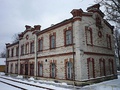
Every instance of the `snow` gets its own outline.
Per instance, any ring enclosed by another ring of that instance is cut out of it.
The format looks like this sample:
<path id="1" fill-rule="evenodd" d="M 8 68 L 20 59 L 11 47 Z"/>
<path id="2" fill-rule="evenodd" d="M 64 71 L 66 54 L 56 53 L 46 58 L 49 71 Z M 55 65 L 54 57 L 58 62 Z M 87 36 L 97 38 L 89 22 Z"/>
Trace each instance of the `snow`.
<path id="1" fill-rule="evenodd" d="M 19 75 L 15 78 L 22 79 L 23 79 L 23 76 Z"/>
<path id="2" fill-rule="evenodd" d="M 23 82 L 39 86 L 50 88 L 56 90 L 120 90 L 120 75 L 118 75 L 118 79 L 117 79 L 106 81 L 99 83 L 86 86 L 82 87 L 75 86 L 69 85 L 68 85 L 65 83 L 56 83 L 52 81 L 38 80 L 36 80 L 32 77 L 31 77 L 28 79 L 24 79 L 22 75 L 21 77 L 20 75 L 16 77 L 12 78 L 14 77 L 6 76 L 4 76 L 4 73 L 0 73 L 0 77 L 3 77 L 15 80 L 22 82 Z M 2 82 L 3 80 L 8 83 L 8 82 L 13 84 L 16 85 L 17 85 L 23 88 L 30 90 L 43 90 L 45 89 L 40 89 L 39 87 L 39 89 L 36 87 L 25 85 L 20 83 L 14 82 L 7 80 L 5 80 L 1 78 L 0 79 Z M 8 90 L 8 88 L 6 89 L 6 87 L 10 87 L 9 88 L 9 90 L 10 90 L 15 90 L 13 89 L 18 90 L 20 89 L 16 89 L 14 87 L 4 84 L 0 82 L 0 88 L 2 88 L 2 90 L 7 90 Z"/>
<path id="3" fill-rule="evenodd" d="M 6 58 L 0 58 L 0 65 L 5 65 Z"/>

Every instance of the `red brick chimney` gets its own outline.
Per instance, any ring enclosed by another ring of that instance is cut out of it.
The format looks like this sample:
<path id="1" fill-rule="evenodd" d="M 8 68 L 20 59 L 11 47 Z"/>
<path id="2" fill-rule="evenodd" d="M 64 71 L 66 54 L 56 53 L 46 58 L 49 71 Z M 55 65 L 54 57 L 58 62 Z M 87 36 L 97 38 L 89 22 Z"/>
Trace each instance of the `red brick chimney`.
<path id="1" fill-rule="evenodd" d="M 25 25 L 26 29 L 26 30 L 31 29 L 31 26 L 27 25 Z"/>
<path id="2" fill-rule="evenodd" d="M 39 25 L 34 25 L 34 30 L 40 30 L 41 28 L 41 26 Z"/>

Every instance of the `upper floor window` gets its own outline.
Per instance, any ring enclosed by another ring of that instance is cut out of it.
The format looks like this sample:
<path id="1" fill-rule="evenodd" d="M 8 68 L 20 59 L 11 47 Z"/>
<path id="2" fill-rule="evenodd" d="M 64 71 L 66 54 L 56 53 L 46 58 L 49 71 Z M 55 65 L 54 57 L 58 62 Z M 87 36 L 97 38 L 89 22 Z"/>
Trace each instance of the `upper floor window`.
<path id="1" fill-rule="evenodd" d="M 29 43 L 27 43 L 25 47 L 25 54 L 28 54 L 29 52 Z"/>
<path id="2" fill-rule="evenodd" d="M 86 26 L 85 28 L 86 36 L 86 41 L 87 45 L 93 45 L 93 43 L 92 32 L 92 28 Z"/>
<path id="3" fill-rule="evenodd" d="M 50 38 L 50 48 L 52 49 L 56 47 L 55 35 L 51 35 Z"/>
<path id="4" fill-rule="evenodd" d="M 39 51 L 42 51 L 43 49 L 43 39 L 40 39 L 38 42 L 38 47 Z"/>
<path id="5" fill-rule="evenodd" d="M 106 37 L 107 43 L 107 47 L 110 48 L 111 48 L 111 36 L 107 34 Z"/>
<path id="6" fill-rule="evenodd" d="M 16 56 L 20 55 L 19 54 L 19 47 L 16 47 Z"/>
<path id="7" fill-rule="evenodd" d="M 21 48 L 21 55 L 24 55 L 24 45 L 22 45 Z"/>
<path id="8" fill-rule="evenodd" d="M 8 48 L 7 52 L 7 56 L 9 59 L 10 50 Z"/>
<path id="9" fill-rule="evenodd" d="M 14 55 L 14 48 L 12 48 L 11 53 L 11 57 L 15 56 Z"/>
<path id="10" fill-rule="evenodd" d="M 72 30 L 66 30 L 65 33 L 65 45 L 69 45 L 72 44 Z"/>
<path id="11" fill-rule="evenodd" d="M 30 51 L 30 53 L 34 53 L 34 42 L 31 42 Z"/>

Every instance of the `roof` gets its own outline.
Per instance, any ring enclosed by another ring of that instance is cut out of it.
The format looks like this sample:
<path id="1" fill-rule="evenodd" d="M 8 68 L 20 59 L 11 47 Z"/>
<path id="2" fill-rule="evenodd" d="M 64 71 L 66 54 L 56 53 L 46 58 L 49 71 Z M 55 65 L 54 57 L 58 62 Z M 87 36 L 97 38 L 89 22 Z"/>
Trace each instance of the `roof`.
<path id="1" fill-rule="evenodd" d="M 0 65 L 5 65 L 6 58 L 0 58 Z"/>

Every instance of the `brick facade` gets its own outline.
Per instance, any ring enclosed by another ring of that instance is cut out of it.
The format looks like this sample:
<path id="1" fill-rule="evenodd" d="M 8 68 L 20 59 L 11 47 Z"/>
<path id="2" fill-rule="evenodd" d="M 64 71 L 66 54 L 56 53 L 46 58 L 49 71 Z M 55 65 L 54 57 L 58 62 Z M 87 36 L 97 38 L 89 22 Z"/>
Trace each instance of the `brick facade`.
<path id="1" fill-rule="evenodd" d="M 72 18 L 68 19 L 57 24 L 47 28 L 48 29 L 40 30 L 41 26 L 40 25 L 36 25 L 33 27 L 26 25 L 26 30 L 20 34 L 19 35 L 19 40 L 17 43 L 11 44 L 6 44 L 6 47 L 9 55 L 7 55 L 7 60 L 8 70 L 7 70 L 9 74 L 14 74 L 15 72 L 16 65 L 18 65 L 18 74 L 20 74 L 30 76 L 34 76 L 40 78 L 52 78 L 52 79 L 60 80 L 77 81 L 75 82 L 82 81 L 93 81 L 97 79 L 98 77 L 102 79 L 110 76 L 114 78 L 118 78 L 116 76 L 116 67 L 114 55 L 114 51 L 113 32 L 113 26 L 110 25 L 107 21 L 103 19 L 104 15 L 99 8 L 100 6 L 101 5 L 97 4 L 87 8 L 87 12 L 83 12 L 82 9 L 73 9 L 71 12 L 73 16 Z M 14 48 L 20 47 L 19 48 L 19 55 L 16 55 L 17 49 Z M 42 64 L 42 70 L 41 68 L 42 75 L 40 75 L 40 64 Z M 12 65 L 13 70 L 11 73 L 11 66 Z M 55 71 L 55 74 L 54 79 L 53 76 L 52 76 Z M 23 50 L 22 51 L 21 46 L 24 46 Z M 42 40 L 42 44 L 40 44 L 40 40 Z M 56 47 L 54 47 L 50 45 L 54 45 Z M 66 32 L 69 31 L 71 32 Z M 56 40 L 51 40 L 54 39 Z"/>

